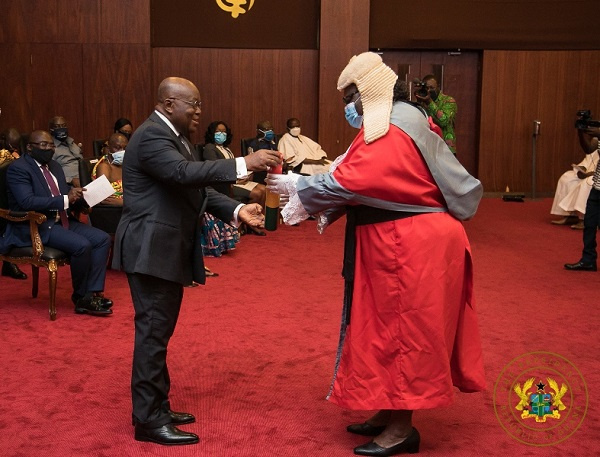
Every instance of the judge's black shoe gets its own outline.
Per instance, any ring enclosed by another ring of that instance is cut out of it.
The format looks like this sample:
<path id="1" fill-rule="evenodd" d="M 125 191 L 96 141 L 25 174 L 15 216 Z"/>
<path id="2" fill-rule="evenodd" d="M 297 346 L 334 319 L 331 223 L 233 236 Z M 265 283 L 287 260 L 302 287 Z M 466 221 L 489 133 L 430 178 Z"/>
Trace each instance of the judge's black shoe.
<path id="1" fill-rule="evenodd" d="M 382 433 L 386 427 L 384 426 L 376 426 L 363 422 L 365 423 L 353 424 L 347 426 L 347 431 L 351 433 L 360 435 L 365 436 L 376 436 Z"/>
<path id="2" fill-rule="evenodd" d="M 354 449 L 354 453 L 357 455 L 374 456 L 383 456 L 383 457 L 396 455 L 402 453 L 414 454 L 419 452 L 420 438 L 419 432 L 413 427 L 411 432 L 405 440 L 393 446 L 386 448 L 380 446 L 372 441 L 363 445 L 359 446 Z"/>
<path id="3" fill-rule="evenodd" d="M 579 271 L 597 271 L 597 265 L 594 263 L 584 263 L 583 261 L 579 261 L 579 262 L 571 264 L 566 264 L 565 263 L 564 268 L 568 270 Z"/>
<path id="4" fill-rule="evenodd" d="M 97 295 L 94 297 L 98 300 L 102 307 L 107 308 L 107 309 L 112 307 L 113 305 L 113 301 L 109 298 L 100 295 Z"/>
<path id="5" fill-rule="evenodd" d="M 2 267 L 1 275 L 10 277 L 14 279 L 23 280 L 27 280 L 27 275 L 22 271 L 21 271 L 17 265 L 6 261 L 4 261 Z"/>
<path id="6" fill-rule="evenodd" d="M 113 313 L 113 311 L 103 306 L 100 297 L 85 297 L 77 299 L 75 306 L 75 314 L 88 314 L 96 316 L 107 316 Z"/>
<path id="7" fill-rule="evenodd" d="M 168 424 L 155 428 L 146 428 L 138 424 L 135 426 L 135 439 L 138 441 L 152 442 L 163 445 L 180 445 L 195 444 L 199 442 L 199 437 L 195 434 L 180 430 L 172 424 Z"/>

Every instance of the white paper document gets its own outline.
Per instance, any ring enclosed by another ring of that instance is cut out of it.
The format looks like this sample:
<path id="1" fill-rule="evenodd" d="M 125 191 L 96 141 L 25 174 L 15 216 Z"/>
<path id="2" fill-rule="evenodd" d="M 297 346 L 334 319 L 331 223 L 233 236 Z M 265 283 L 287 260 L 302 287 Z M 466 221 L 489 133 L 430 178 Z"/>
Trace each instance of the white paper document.
<path id="1" fill-rule="evenodd" d="M 101 175 L 101 176 L 94 180 L 83 188 L 87 189 L 83 193 L 83 197 L 89 206 L 92 207 L 110 196 L 115 192 L 112 186 L 108 180 L 105 175 Z"/>

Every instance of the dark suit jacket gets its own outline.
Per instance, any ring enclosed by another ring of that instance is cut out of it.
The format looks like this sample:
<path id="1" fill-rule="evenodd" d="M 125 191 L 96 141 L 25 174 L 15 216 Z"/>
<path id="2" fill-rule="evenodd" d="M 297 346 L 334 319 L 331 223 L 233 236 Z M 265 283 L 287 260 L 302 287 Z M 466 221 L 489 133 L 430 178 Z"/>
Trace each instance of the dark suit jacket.
<path id="1" fill-rule="evenodd" d="M 44 176 L 35 160 L 29 154 L 25 154 L 11 164 L 8 168 L 6 175 L 9 209 L 16 211 L 36 211 L 47 215 L 47 220 L 38 226 L 42 243 L 47 243 L 51 227 L 55 224 L 57 212 L 64 209 L 64 195 L 68 195 L 70 188 L 67 183 L 61 165 L 52 159 L 48 164 L 50 171 L 56 178 L 61 196 L 53 197 Z M 22 247 L 31 245 L 29 223 L 9 223 L 3 239 L 0 243 L 0 252 L 5 252 L 12 246 Z"/>
<path id="2" fill-rule="evenodd" d="M 232 220 L 234 209 L 240 204 L 206 186 L 222 182 L 236 182 L 236 165 L 234 160 L 225 160 L 202 162 L 192 159 L 182 142 L 154 111 L 150 116 L 134 133 L 127 147 L 123 165 L 124 206 L 122 215 L 115 237 L 113 268 L 122 269 L 126 272 L 145 274 L 186 285 L 192 281 L 203 282 L 204 276 L 199 234 L 199 217 L 204 210 L 225 221 Z"/>
<path id="3" fill-rule="evenodd" d="M 208 143 L 204 146 L 202 156 L 204 161 L 213 160 L 218 160 L 227 159 L 214 143 Z M 231 188 L 231 184 L 223 183 L 219 184 L 214 184 L 212 187 L 219 192 L 228 196 L 232 196 Z"/>

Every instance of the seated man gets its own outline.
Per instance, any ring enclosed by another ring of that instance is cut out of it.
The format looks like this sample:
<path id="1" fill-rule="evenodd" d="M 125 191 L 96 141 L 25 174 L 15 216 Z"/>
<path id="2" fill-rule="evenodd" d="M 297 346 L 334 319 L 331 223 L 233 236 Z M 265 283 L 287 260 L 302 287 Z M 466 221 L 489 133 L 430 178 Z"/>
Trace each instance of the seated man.
<path id="1" fill-rule="evenodd" d="M 103 297 L 106 268 L 110 245 L 110 236 L 106 233 L 67 216 L 67 210 L 76 209 L 77 205 L 84 206 L 83 189 L 68 187 L 62 167 L 52 159 L 55 147 L 52 137 L 48 132 L 39 130 L 31 133 L 27 147 L 27 153 L 9 166 L 6 174 L 9 208 L 15 211 L 35 211 L 45 213 L 48 219 L 39 226 L 39 232 L 43 245 L 64 251 L 69 255 L 73 288 L 72 300 L 75 305 L 75 313 L 102 316 L 112 314 L 112 301 Z M 9 223 L 0 248 L 23 247 L 31 244 L 29 224 Z"/>
<path id="2" fill-rule="evenodd" d="M 557 225 L 571 225 L 571 228 L 578 229 L 583 229 L 583 220 L 585 213 L 586 203 L 592 187 L 592 176 L 599 159 L 599 155 L 597 149 L 597 139 L 593 137 L 593 133 L 600 134 L 600 128 L 594 128 L 589 131 L 577 129 L 580 144 L 582 149 L 586 155 L 582 161 L 577 165 L 573 165 L 571 169 L 562 174 L 558 181 L 556 190 L 551 210 L 551 214 L 563 217 L 559 219 L 550 222 Z"/>
<path id="3" fill-rule="evenodd" d="M 0 134 L 0 166 L 6 166 L 20 157 L 18 150 L 21 135 L 15 128 L 9 128 Z M 27 279 L 27 275 L 14 263 L 3 261 L 1 272 L 2 276 L 7 276 L 16 279 L 23 280 Z M 3 234 L 6 227 L 7 221 L 4 219 L 0 219 L 0 236 Z M 7 208 L 8 202 L 4 201 L 5 197 L 3 195 L 0 203 L 0 207 Z"/>
<path id="4" fill-rule="evenodd" d="M 105 175 L 115 191 L 116 192 L 101 203 L 118 206 L 123 206 L 122 166 L 125 151 L 128 141 L 124 134 L 118 133 L 113 133 L 108 140 L 108 149 L 107 154 L 100 158 L 94 167 L 91 174 L 92 180 Z"/>
<path id="5" fill-rule="evenodd" d="M 248 146 L 246 153 L 249 154 L 262 149 L 273 150 L 278 150 L 278 144 L 276 135 L 275 135 L 271 121 L 266 120 L 258 123 L 257 126 L 257 132 L 256 137 L 252 140 Z M 266 171 L 264 172 L 254 172 L 253 177 L 253 181 L 263 184 L 266 176 Z"/>
<path id="6" fill-rule="evenodd" d="M 80 187 L 78 161 L 83 158 L 81 150 L 81 143 L 77 144 L 74 141 L 68 134 L 68 129 L 67 122 L 63 116 L 56 116 L 49 121 L 49 129 L 54 141 L 55 150 L 53 159 L 60 164 L 63 169 L 67 183 L 75 187 Z"/>
<path id="7" fill-rule="evenodd" d="M 278 149 L 283 155 L 285 163 L 296 173 L 307 175 L 311 175 L 328 172 L 332 162 L 328 160 L 326 152 L 322 149 L 320 145 L 311 139 L 301 134 L 301 126 L 300 121 L 296 118 L 289 118 L 286 123 L 288 132 L 283 135 L 279 141 L 278 145 Z"/>

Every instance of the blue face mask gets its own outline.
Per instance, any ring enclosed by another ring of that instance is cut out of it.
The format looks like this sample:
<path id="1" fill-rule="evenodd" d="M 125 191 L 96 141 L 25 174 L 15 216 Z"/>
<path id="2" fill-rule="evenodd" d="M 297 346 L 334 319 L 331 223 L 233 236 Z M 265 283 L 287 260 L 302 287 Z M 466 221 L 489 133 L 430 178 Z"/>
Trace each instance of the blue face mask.
<path id="1" fill-rule="evenodd" d="M 121 151 L 119 151 L 112 153 L 112 164 L 114 165 L 118 165 L 118 166 L 122 165 L 124 157 L 125 151 L 123 150 Z"/>
<path id="2" fill-rule="evenodd" d="M 215 132 L 214 137 L 215 142 L 220 145 L 224 143 L 226 141 L 227 137 L 227 133 L 225 132 Z"/>
<path id="3" fill-rule="evenodd" d="M 265 131 L 259 130 L 264 134 L 264 138 L 268 141 L 272 141 L 275 137 L 273 130 L 269 130 Z"/>
<path id="4" fill-rule="evenodd" d="M 356 109 L 355 102 L 351 102 L 345 106 L 345 117 L 348 122 L 353 128 L 360 129 L 362 125 L 363 121 L 363 116 L 358 114 Z"/>

